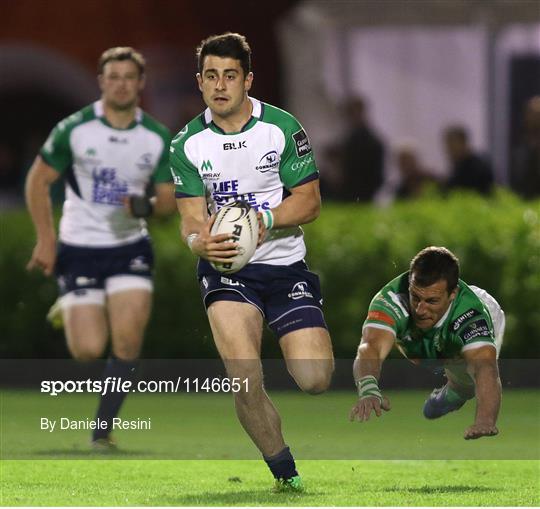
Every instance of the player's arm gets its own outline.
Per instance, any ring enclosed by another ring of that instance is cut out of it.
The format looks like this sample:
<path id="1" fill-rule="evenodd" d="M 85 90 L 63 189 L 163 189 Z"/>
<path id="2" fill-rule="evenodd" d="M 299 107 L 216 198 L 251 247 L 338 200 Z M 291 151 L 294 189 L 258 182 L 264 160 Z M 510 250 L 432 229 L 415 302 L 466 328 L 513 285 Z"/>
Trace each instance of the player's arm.
<path id="1" fill-rule="evenodd" d="M 177 209 L 176 200 L 174 194 L 174 185 L 171 181 L 166 183 L 159 183 L 155 184 L 155 196 L 152 198 L 153 202 L 153 214 L 160 216 L 165 216 L 174 213 Z"/>
<path id="2" fill-rule="evenodd" d="M 277 207 L 267 211 L 258 212 L 259 226 L 259 245 L 263 242 L 266 236 L 266 231 L 270 229 L 291 227 L 309 223 L 316 219 L 319 215 L 321 206 L 321 199 L 318 178 L 309 182 L 290 189 L 290 195 L 281 202 Z"/>
<path id="3" fill-rule="evenodd" d="M 52 275 L 56 258 L 56 236 L 49 190 L 52 183 L 60 177 L 59 172 L 49 165 L 38 154 L 27 176 L 25 186 L 25 199 L 35 228 L 37 240 L 30 260 L 27 265 L 28 270 L 35 268 L 42 270 L 45 275 Z"/>
<path id="4" fill-rule="evenodd" d="M 394 345 L 395 334 L 388 330 L 384 329 L 366 326 L 363 330 L 362 338 L 353 367 L 353 373 L 359 396 L 357 402 L 350 412 L 350 420 L 357 420 L 361 422 L 369 420 L 372 411 L 378 416 L 382 414 L 381 410 L 390 410 L 388 399 L 383 397 L 378 385 L 382 364 Z"/>
<path id="5" fill-rule="evenodd" d="M 183 197 L 176 200 L 178 209 L 181 217 L 181 236 L 194 254 L 209 261 L 216 262 L 226 263 L 230 261 L 229 259 L 237 255 L 238 251 L 236 250 L 237 244 L 233 242 L 224 242 L 232 239 L 232 234 L 227 234 L 211 235 L 211 228 L 216 216 L 208 217 L 206 199 L 205 197 Z"/>
<path id="6" fill-rule="evenodd" d="M 319 216 L 321 205 L 321 199 L 319 187 L 319 180 L 315 179 L 307 183 L 289 189 L 290 195 L 282 201 L 282 203 L 272 210 L 274 218 L 273 228 L 279 228 L 290 227 L 305 224 L 313 221 Z"/>
<path id="7" fill-rule="evenodd" d="M 166 216 L 172 214 L 176 209 L 176 202 L 174 194 L 174 186 L 172 182 L 170 183 L 159 183 L 155 184 L 155 196 L 151 197 L 146 196 L 132 195 L 126 196 L 124 200 L 124 205 L 128 213 L 134 217 L 139 218 L 147 218 L 152 215 L 161 216 Z"/>
<path id="8" fill-rule="evenodd" d="M 497 365 L 496 350 L 493 346 L 486 345 L 478 348 L 463 351 L 463 356 L 467 364 L 467 369 L 469 373 L 473 378 L 475 382 L 476 402 L 476 412 L 474 424 L 465 430 L 464 439 L 475 439 L 485 436 L 493 436 L 498 434 L 498 430 L 496 424 L 501 402 L 501 384 Z"/>

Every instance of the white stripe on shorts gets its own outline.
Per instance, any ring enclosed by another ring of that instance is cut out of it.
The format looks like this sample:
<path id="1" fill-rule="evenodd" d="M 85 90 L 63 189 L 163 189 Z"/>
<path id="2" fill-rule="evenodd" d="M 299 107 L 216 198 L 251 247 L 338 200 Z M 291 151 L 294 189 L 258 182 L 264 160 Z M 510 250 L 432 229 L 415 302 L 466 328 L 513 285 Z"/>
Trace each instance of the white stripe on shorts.
<path id="1" fill-rule="evenodd" d="M 61 308 L 64 309 L 79 305 L 97 305 L 104 306 L 106 298 L 104 289 L 86 289 L 83 294 L 80 290 L 75 290 L 68 293 L 61 297 Z"/>
<path id="2" fill-rule="evenodd" d="M 152 293 L 153 289 L 153 283 L 151 279 L 142 276 L 128 275 L 119 275 L 110 277 L 105 280 L 105 291 L 107 295 L 109 295 L 120 292 L 132 290 L 146 290 Z"/>

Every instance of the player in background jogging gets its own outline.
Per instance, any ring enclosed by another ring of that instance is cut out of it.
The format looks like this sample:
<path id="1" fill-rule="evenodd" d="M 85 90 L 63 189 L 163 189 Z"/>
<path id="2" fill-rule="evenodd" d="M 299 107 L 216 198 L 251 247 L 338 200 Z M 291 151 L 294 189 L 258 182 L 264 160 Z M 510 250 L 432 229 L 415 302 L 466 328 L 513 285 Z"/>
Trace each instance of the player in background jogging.
<path id="1" fill-rule="evenodd" d="M 170 132 L 138 107 L 140 94 L 145 84 L 145 60 L 141 54 L 129 47 L 115 47 L 103 52 L 98 63 L 98 80 L 101 91 L 100 99 L 59 122 L 52 131 L 35 160 L 26 180 L 26 199 L 38 239 L 27 268 L 38 268 L 46 275 L 56 274 L 61 296 L 49 315 L 61 314 L 69 350 L 75 359 L 86 361 L 96 359 L 104 354 L 110 336 L 111 344 L 110 355 L 103 377 L 133 378 L 151 308 L 153 255 L 144 219 L 152 214 L 168 214 L 175 210 L 174 192 L 169 167 Z M 95 448 L 110 448 L 115 446 L 110 434 L 113 419 L 118 413 L 125 394 L 113 392 L 102 397 L 96 417 L 108 423 L 107 429 L 94 430 L 92 441 Z M 57 240 L 48 189 L 59 178 L 64 178 L 66 195 Z M 156 196 L 149 199 L 146 188 L 153 182 Z"/>
<path id="2" fill-rule="evenodd" d="M 240 422 L 263 456 L 275 478 L 277 490 L 303 490 L 292 454 L 282 435 L 280 417 L 264 389 L 262 368 L 260 361 L 262 332 L 264 320 L 277 337 L 290 374 L 303 391 L 313 394 L 323 392 L 329 385 L 333 368 L 332 346 L 322 311 L 322 299 L 318 277 L 308 269 L 303 259 L 306 253 L 301 225 L 316 220 L 320 210 L 320 199 L 318 173 L 307 134 L 297 120 L 287 112 L 248 96 L 253 80 L 251 69 L 251 50 L 244 36 L 232 33 L 208 37 L 197 50 L 198 66 L 197 83 L 208 108 L 185 126 L 172 142 L 171 159 L 178 205 L 182 220 L 182 236 L 194 254 L 199 257 L 198 275 L 202 296 L 217 348 L 230 377 L 249 378 L 249 389 L 235 394 L 235 406 Z M 238 272 L 224 276 L 212 268 L 209 262 L 225 262 L 237 253 L 235 243 L 225 242 L 226 236 L 212 236 L 210 232 L 214 214 L 224 205 L 237 200 L 246 201 L 259 212 L 261 243 L 249 263 Z"/>
<path id="3" fill-rule="evenodd" d="M 408 358 L 415 363 L 441 361 L 448 381 L 441 389 L 435 389 L 424 404 L 423 413 L 426 418 L 434 419 L 461 408 L 467 400 L 476 397 L 476 409 L 475 422 L 465 430 L 464 439 L 474 439 L 498 434 L 496 423 L 501 401 L 501 385 L 498 372 L 497 358 L 502 344 L 505 326 L 504 313 L 494 298 L 484 290 L 467 284 L 459 278 L 459 262 L 455 255 L 443 247 L 426 247 L 412 259 L 409 271 L 392 280 L 377 293 L 370 304 L 353 370 L 354 377 L 360 397 L 351 412 L 351 420 L 367 421 L 373 411 L 378 416 L 390 407 L 387 398 L 383 397 L 378 385 L 382 363 L 394 345 Z"/>

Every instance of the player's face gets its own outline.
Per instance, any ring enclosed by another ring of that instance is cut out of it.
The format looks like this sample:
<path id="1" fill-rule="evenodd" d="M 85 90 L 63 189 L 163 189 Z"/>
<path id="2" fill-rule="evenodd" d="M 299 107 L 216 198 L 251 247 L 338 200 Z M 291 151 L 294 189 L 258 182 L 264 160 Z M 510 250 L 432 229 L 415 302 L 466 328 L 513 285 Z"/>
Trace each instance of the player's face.
<path id="1" fill-rule="evenodd" d="M 449 294 L 447 290 L 447 284 L 445 280 L 440 280 L 427 287 L 420 287 L 415 284 L 415 278 L 413 273 L 409 286 L 409 300 L 413 318 L 416 326 L 422 330 L 429 330 L 439 321 L 448 309 L 456 295 L 457 289 Z"/>
<path id="2" fill-rule="evenodd" d="M 231 58 L 224 58 L 212 55 L 208 55 L 204 59 L 202 72 L 196 76 L 205 103 L 211 109 L 212 113 L 222 118 L 229 118 L 240 112 L 247 100 L 247 93 L 250 89 L 252 84 L 253 74 L 249 73 L 245 76 L 239 60 Z"/>
<path id="3" fill-rule="evenodd" d="M 123 61 L 111 61 L 106 63 L 103 69 L 103 73 L 98 77 L 103 100 L 111 108 L 115 110 L 128 110 L 133 108 L 137 105 L 140 93 L 144 87 L 144 75 L 140 75 L 137 65 L 131 60 Z"/>

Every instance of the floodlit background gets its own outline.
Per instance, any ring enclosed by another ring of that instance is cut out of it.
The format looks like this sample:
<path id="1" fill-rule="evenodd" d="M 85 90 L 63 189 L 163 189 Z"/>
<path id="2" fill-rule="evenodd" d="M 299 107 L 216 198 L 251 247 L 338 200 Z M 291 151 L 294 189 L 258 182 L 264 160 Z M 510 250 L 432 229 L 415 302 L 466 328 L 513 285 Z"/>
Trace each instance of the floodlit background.
<path id="1" fill-rule="evenodd" d="M 508 333 L 503 355 L 526 357 L 539 355 L 540 245 L 540 3 L 536 0 L 482 0 L 232 1 L 221 5 L 183 0 L 50 0 L 0 0 L 0 219 L 2 223 L 0 317 L 4 324 L 0 347 L 3 357 L 67 357 L 62 334 L 44 322 L 44 315 L 56 297 L 55 282 L 23 270 L 35 241 L 22 196 L 25 174 L 54 124 L 97 98 L 96 61 L 104 49 L 127 44 L 139 49 L 148 61 L 147 82 L 141 105 L 175 132 L 204 108 L 195 80 L 194 48 L 206 36 L 228 30 L 244 33 L 253 47 L 254 96 L 293 112 L 308 129 L 320 171 L 324 208 L 320 219 L 307 227 L 308 264 L 321 276 L 328 322 L 338 356 L 353 358 L 368 303 L 378 288 L 405 269 L 416 252 L 428 244 L 445 245 L 461 257 L 464 280 L 489 290 L 507 311 Z M 157 252 L 156 304 L 143 353 L 153 357 L 216 356 L 194 277 L 194 261 L 177 237 L 177 218 L 150 224 Z M 448 129 L 464 133 L 466 139 L 461 151 L 449 150 Z M 61 183 L 52 190 L 55 203 L 60 206 L 63 192 Z M 270 355 L 278 354 L 276 341 L 268 340 L 265 347 Z"/>

